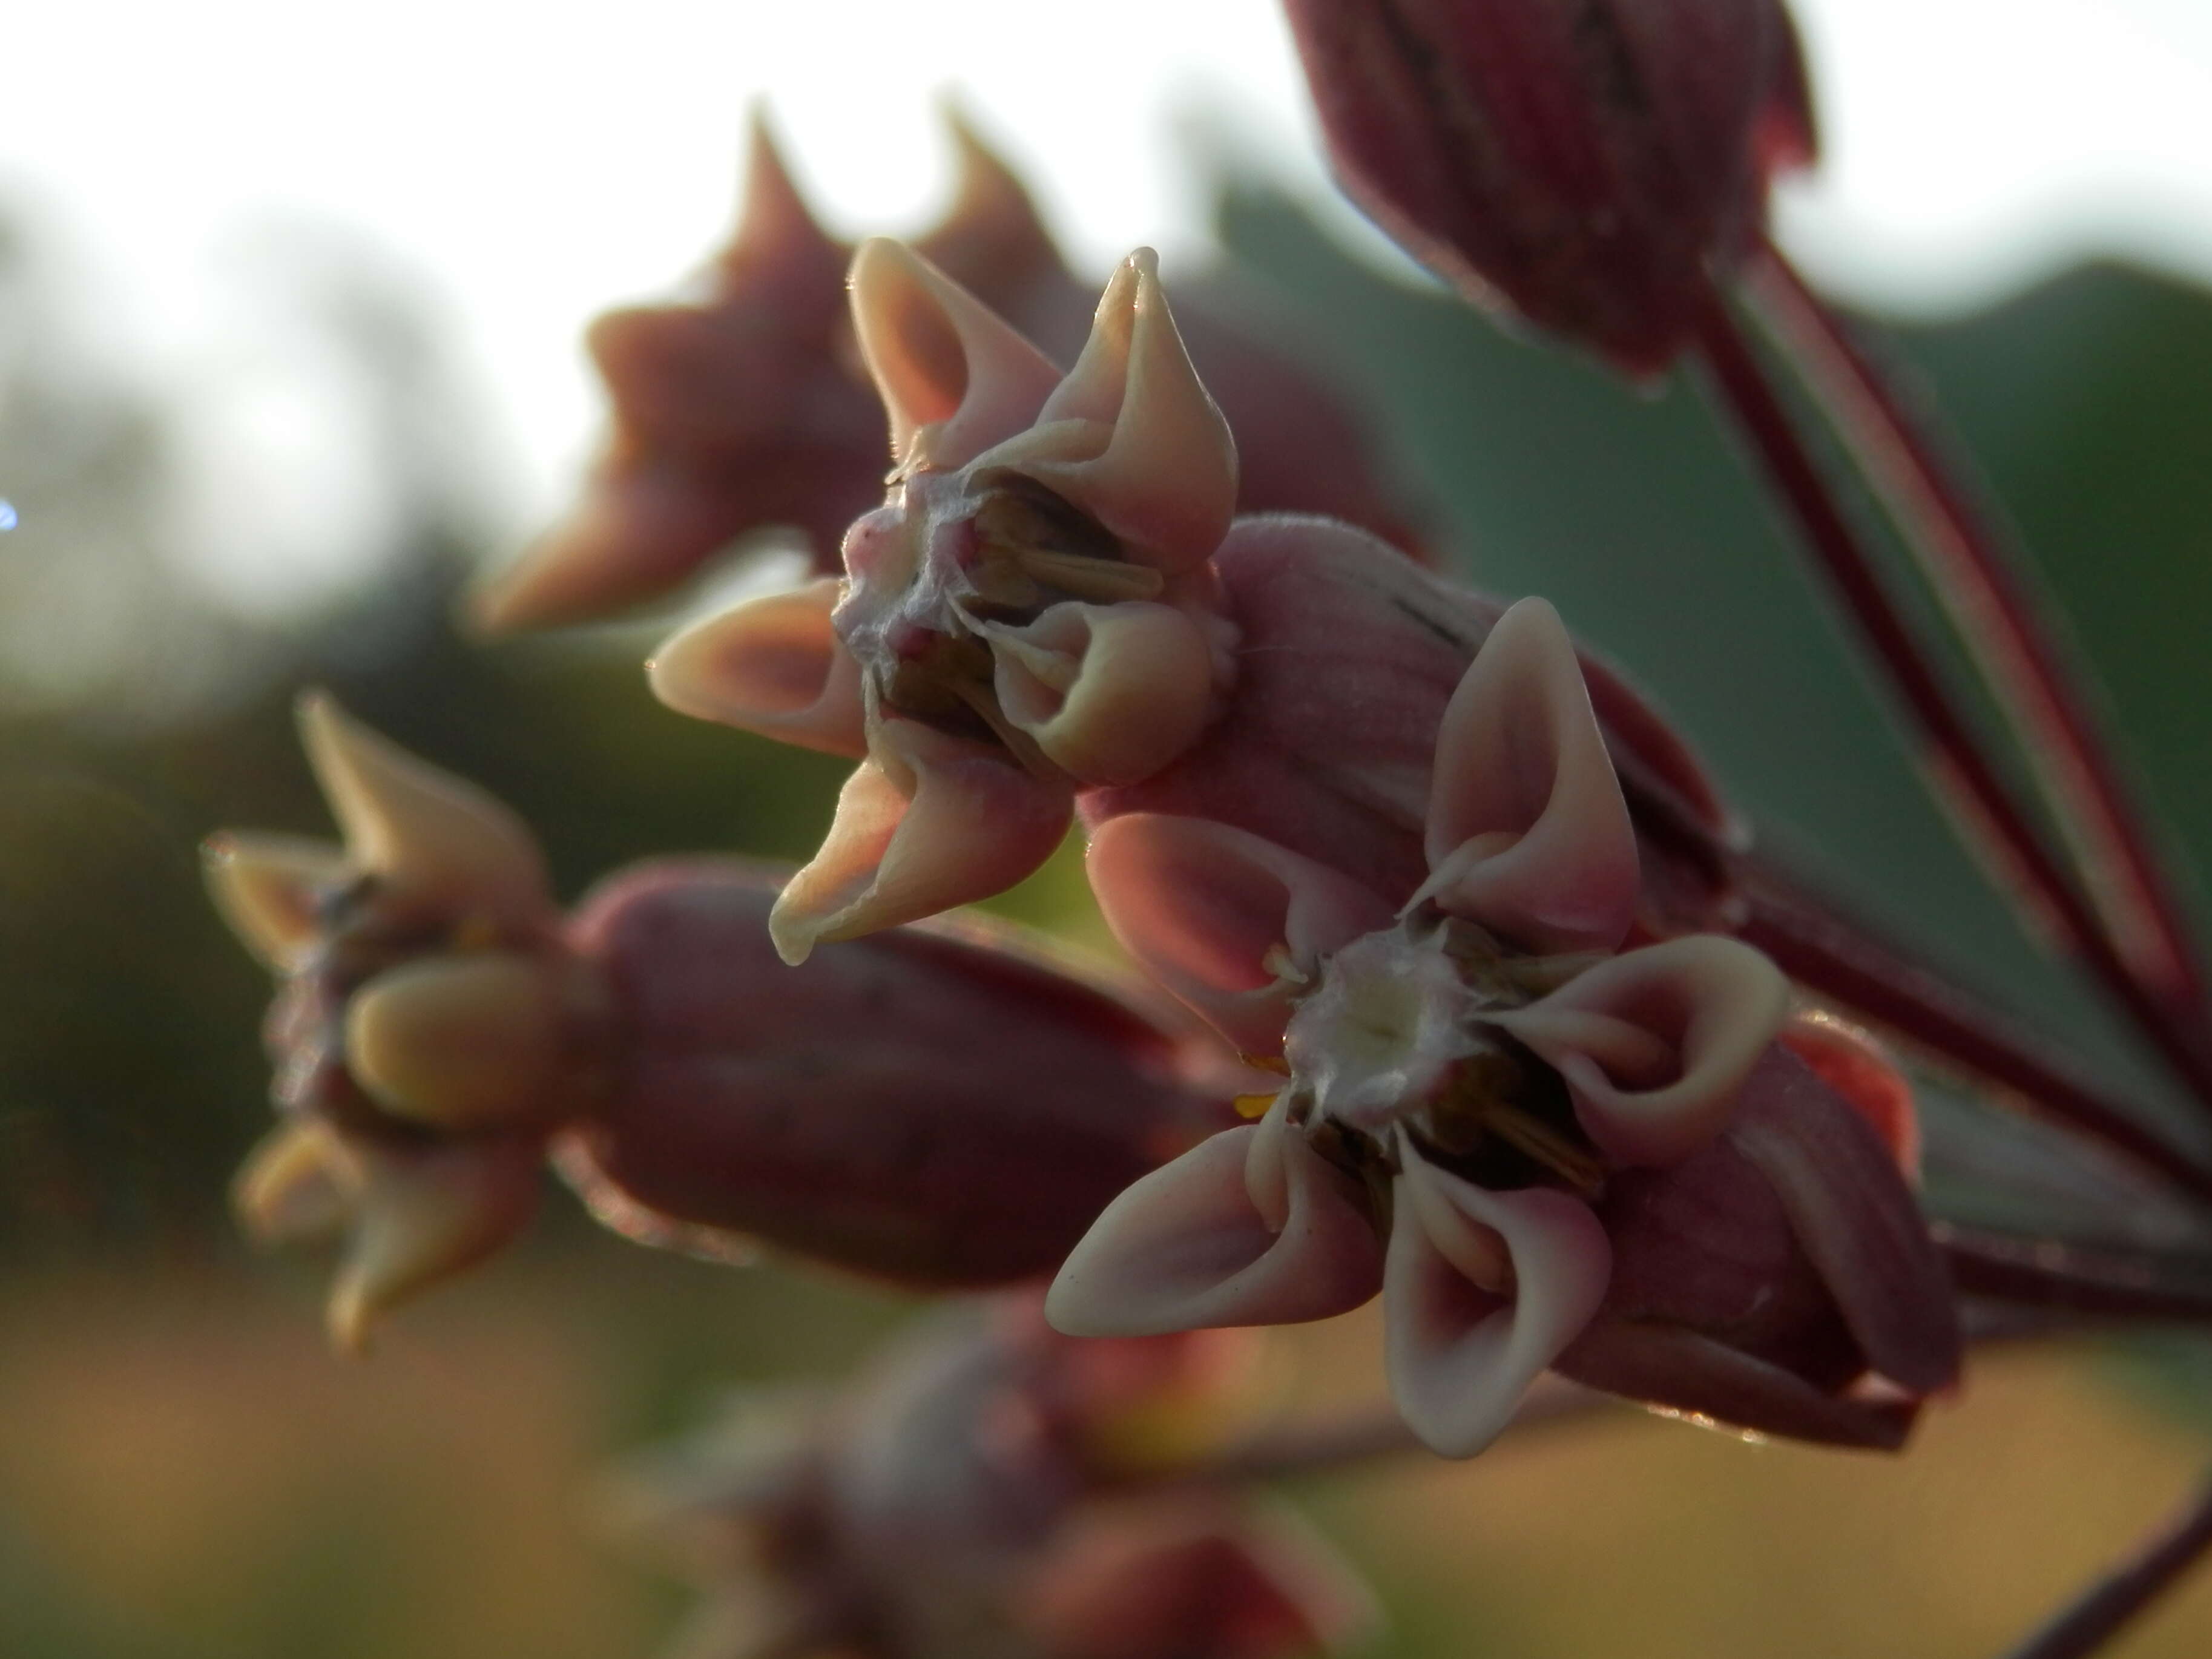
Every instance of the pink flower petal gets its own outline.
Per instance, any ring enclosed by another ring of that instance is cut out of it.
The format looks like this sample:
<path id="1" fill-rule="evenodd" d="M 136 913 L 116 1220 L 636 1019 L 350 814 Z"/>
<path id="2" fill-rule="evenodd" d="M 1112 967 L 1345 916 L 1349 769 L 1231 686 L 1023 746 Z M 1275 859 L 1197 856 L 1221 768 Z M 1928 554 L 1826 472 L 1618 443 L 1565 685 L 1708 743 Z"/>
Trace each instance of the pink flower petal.
<path id="1" fill-rule="evenodd" d="M 1148 972 L 1249 1054 L 1273 1054 L 1279 1050 L 1289 994 L 1299 987 L 1281 978 L 1285 967 L 1310 974 L 1322 956 L 1391 921 L 1387 901 L 1339 872 L 1244 830 L 1201 818 L 1138 813 L 1112 819 L 1095 832 L 1087 858 L 1091 882 L 1106 920 L 1121 943 Z"/>
<path id="2" fill-rule="evenodd" d="M 1527 1389 L 1593 1316 L 1604 1297 L 1611 1255 L 1602 1227 L 1587 1206 L 1568 1194 L 1543 1188 L 1493 1193 L 1430 1165 L 1407 1147 L 1395 1188 L 1395 1216 L 1384 1279 L 1387 1366 L 1394 1400 L 1414 1433 L 1440 1455 L 1463 1458 L 1481 1450 L 1508 1426 Z"/>
<path id="3" fill-rule="evenodd" d="M 1040 781 L 994 752 L 909 720 L 890 719 L 878 726 L 872 755 L 848 780 L 821 850 L 784 888 L 770 915 L 769 931 L 780 954 L 791 964 L 804 961 L 817 941 L 846 939 L 925 917 L 1001 892 L 1039 867 L 1056 848 L 1070 821 L 1072 805 L 1066 788 Z"/>
<path id="4" fill-rule="evenodd" d="M 1539 953 L 1613 948 L 1623 939 L 1633 916 L 1639 880 L 1635 839 L 1623 798 L 1567 632 L 1549 604 L 1533 599 L 1520 601 L 1501 616 L 1452 696 L 1440 726 L 1425 842 L 1433 873 L 1421 892 L 1447 910 L 1480 923 Z"/>
<path id="5" fill-rule="evenodd" d="M 1228 529 L 1237 498 L 1237 454 L 1227 424 L 1189 362 L 1159 283 L 1155 253 L 1139 248 L 1116 269 L 1099 303 L 1091 332 L 1074 368 L 1043 405 L 1035 428 L 978 459 L 978 466 L 1012 466 L 1077 503 L 1122 539 L 1131 556 L 1175 575 L 1195 568 L 1212 555 Z"/>
<path id="6" fill-rule="evenodd" d="M 1788 985 L 1765 956 L 1734 940 L 1698 934 L 1605 960 L 1523 1010 L 1487 1016 L 1558 1069 L 1569 1085 L 1582 1126 L 1607 1154 L 1624 1164 L 1662 1164 L 1680 1160 L 1718 1132 L 1728 1121 L 1743 1082 L 1771 1043 L 1788 1010 Z"/>
<path id="7" fill-rule="evenodd" d="M 896 241 L 877 237 L 861 244 L 849 273 L 853 315 L 860 348 L 890 418 L 892 453 L 902 467 L 954 471 L 986 450 L 1029 427 L 1061 377 L 1057 368 L 1001 318 L 922 258 Z"/>
<path id="8" fill-rule="evenodd" d="M 1265 1123 L 1225 1130 L 1136 1183 L 1109 1205 L 1063 1266 L 1047 1297 L 1047 1317 L 1068 1335 L 1144 1335 L 1212 1327 L 1300 1322 L 1329 1317 L 1360 1305 L 1374 1295 L 1382 1277 L 1382 1249 L 1352 1185 L 1273 1114 Z"/>
<path id="9" fill-rule="evenodd" d="M 866 752 L 860 669 L 830 625 L 842 584 L 836 578 L 823 578 L 787 592 L 763 595 L 689 625 L 664 642 L 646 666 L 654 696 L 672 709 L 807 748 L 858 758 Z"/>

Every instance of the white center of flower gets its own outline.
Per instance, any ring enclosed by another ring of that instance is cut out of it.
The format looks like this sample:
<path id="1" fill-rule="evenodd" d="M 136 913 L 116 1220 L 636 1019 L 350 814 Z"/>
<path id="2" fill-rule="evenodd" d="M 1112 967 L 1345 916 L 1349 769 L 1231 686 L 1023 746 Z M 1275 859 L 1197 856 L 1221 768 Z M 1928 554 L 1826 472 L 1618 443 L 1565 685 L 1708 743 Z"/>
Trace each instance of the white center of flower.
<path id="1" fill-rule="evenodd" d="M 1416 939 L 1402 926 L 1364 936 L 1331 956 L 1323 967 L 1318 988 L 1298 1006 L 1286 1026 L 1284 1057 L 1319 1115 L 1376 1138 L 1402 1113 L 1427 1101 L 1442 1083 L 1446 1068 L 1485 1047 L 1474 1022 L 1486 1000 L 1463 982 L 1457 965 L 1444 951 L 1440 930 Z"/>

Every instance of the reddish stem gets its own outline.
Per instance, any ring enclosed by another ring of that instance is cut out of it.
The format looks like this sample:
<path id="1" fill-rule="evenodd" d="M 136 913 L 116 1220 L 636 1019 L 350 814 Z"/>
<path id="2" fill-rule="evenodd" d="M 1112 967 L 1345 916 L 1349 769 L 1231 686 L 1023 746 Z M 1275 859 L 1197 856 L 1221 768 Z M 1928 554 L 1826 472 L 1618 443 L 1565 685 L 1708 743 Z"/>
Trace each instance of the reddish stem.
<path id="1" fill-rule="evenodd" d="M 2209 1482 L 2187 1504 L 2122 1564 L 2008 1656 L 2008 1659 L 2079 1659 L 2095 1652 L 2172 1588 L 2212 1549 L 2212 1482 Z"/>
<path id="2" fill-rule="evenodd" d="M 1747 289 L 1769 330 L 1879 493 L 2014 731 L 2118 947 L 2143 981 L 2161 989 L 2179 1011 L 2202 1017 L 2202 963 L 2178 884 L 2161 864 L 2151 830 L 2124 781 L 2109 735 L 2100 728 L 2084 677 L 2068 655 L 2020 566 L 1947 466 L 1923 415 L 1917 416 L 1837 317 L 1778 251 L 1765 246 L 1747 266 Z"/>
<path id="3" fill-rule="evenodd" d="M 2203 1200 L 2212 1203 L 2212 1170 L 2173 1147 L 2128 1109 L 2042 1048 L 2016 1022 L 1987 1007 L 1936 972 L 1773 869 L 1746 859 L 1735 866 L 1747 914 L 1735 932 L 1771 957 L 1786 974 L 1861 1017 L 2000 1087 L 2003 1098 L 2059 1127 L 2091 1136 L 2139 1166 Z"/>
<path id="4" fill-rule="evenodd" d="M 1710 294 L 1699 319 L 1698 346 L 1717 390 L 1796 519 L 1811 549 L 1928 745 L 1927 769 L 1940 793 L 1953 797 L 1998 872 L 2009 873 L 2073 953 L 2201 1101 L 2212 1109 L 2212 1057 L 2122 959 L 2089 902 L 2015 803 L 1893 603 L 1723 299 Z"/>
<path id="5" fill-rule="evenodd" d="M 1960 1293 L 2027 1307 L 2103 1319 L 2212 1322 L 2212 1261 L 2156 1249 L 2075 1243 L 2044 1237 L 2019 1236 L 1938 1222 L 1930 1231 L 1944 1252 Z"/>

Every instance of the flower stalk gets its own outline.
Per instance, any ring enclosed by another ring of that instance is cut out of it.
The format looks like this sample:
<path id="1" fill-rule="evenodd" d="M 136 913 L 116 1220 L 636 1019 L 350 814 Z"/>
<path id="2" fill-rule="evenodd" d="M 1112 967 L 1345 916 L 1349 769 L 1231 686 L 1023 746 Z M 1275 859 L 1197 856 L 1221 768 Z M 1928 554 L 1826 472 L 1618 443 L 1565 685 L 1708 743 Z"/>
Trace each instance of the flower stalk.
<path id="1" fill-rule="evenodd" d="M 2009 1659 L 2080 1659 L 2100 1650 L 2169 1590 L 2212 1550 L 2212 1482 L 2208 1482 L 2172 1522 L 2155 1533 L 2130 1559 L 2116 1568 L 2006 1657 Z"/>
<path id="2" fill-rule="evenodd" d="M 2162 993 L 2178 1018 L 2202 1018 L 2204 976 L 2179 883 L 2160 856 L 2156 838 L 2123 772 L 2111 734 L 2101 727 L 2092 692 L 2014 554 L 1954 475 L 1926 422 L 1783 253 L 1768 243 L 1747 264 L 1744 290 L 1757 319 L 1849 449 L 1883 503 L 1998 703 L 2120 951 L 2144 982 Z"/>
<path id="3" fill-rule="evenodd" d="M 2162 989 L 2140 978 L 2081 884 L 2062 863 L 2016 799 L 1881 580 L 1875 563 L 1841 508 L 1723 296 L 1710 292 L 1697 328 L 1698 350 L 1718 400 L 1733 419 L 1800 527 L 1805 540 L 1926 745 L 1925 773 L 1996 872 L 2009 879 L 2023 903 L 2046 925 L 2197 1098 L 2212 1107 L 2212 1060 L 2196 1026 L 2178 1022 Z"/>

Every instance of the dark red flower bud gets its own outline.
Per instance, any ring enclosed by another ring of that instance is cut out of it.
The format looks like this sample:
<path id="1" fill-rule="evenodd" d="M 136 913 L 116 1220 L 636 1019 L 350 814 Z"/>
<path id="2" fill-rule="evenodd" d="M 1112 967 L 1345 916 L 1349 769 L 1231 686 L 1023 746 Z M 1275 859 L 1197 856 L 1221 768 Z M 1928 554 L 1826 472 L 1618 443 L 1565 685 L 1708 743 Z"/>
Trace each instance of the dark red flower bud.
<path id="1" fill-rule="evenodd" d="M 1285 0 L 1340 180 L 1358 205 L 1418 258 L 1479 301 L 1504 305 L 1640 374 L 1662 370 L 1684 341 L 1709 271 L 1739 255 L 1759 228 L 1769 177 L 1811 159 L 1815 136 L 1796 33 L 1778 0 Z"/>

